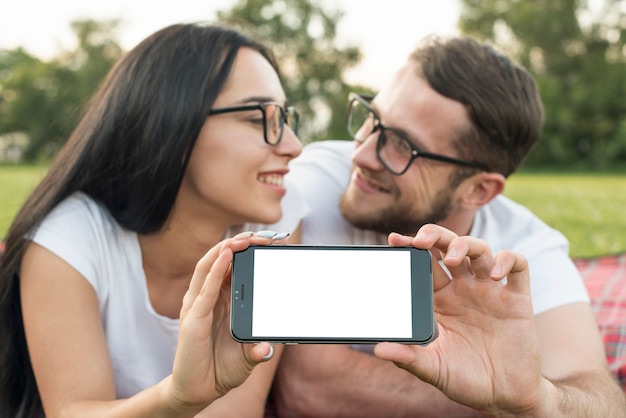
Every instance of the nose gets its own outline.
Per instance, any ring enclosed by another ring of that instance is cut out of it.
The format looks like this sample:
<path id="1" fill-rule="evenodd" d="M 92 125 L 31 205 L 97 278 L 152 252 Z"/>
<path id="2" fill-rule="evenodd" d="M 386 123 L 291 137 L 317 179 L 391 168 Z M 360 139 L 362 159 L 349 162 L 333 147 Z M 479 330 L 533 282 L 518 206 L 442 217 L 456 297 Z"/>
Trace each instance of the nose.
<path id="1" fill-rule="evenodd" d="M 282 137 L 280 141 L 277 145 L 273 147 L 276 153 L 283 155 L 290 156 L 290 158 L 294 158 L 300 155 L 303 147 L 302 143 L 298 137 L 293 131 L 289 125 L 285 125 L 283 129 Z"/>
<path id="2" fill-rule="evenodd" d="M 384 169 L 377 156 L 377 143 L 380 133 L 379 131 L 373 132 L 362 141 L 354 141 L 356 145 L 352 157 L 352 161 L 354 165 L 365 168 L 372 171 L 383 171 Z"/>

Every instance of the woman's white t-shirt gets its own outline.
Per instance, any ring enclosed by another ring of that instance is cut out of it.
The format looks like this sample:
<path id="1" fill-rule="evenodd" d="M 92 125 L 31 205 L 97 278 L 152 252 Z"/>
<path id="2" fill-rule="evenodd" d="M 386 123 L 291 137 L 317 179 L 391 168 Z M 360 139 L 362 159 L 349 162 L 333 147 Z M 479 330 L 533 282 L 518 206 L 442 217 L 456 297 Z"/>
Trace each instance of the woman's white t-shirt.
<path id="1" fill-rule="evenodd" d="M 83 193 L 75 193 L 59 204 L 44 220 L 32 235 L 32 240 L 55 254 L 75 269 L 91 284 L 97 295 L 103 328 L 108 346 L 115 379 L 117 398 L 127 398 L 146 388 L 155 384 L 171 373 L 179 333 L 179 320 L 163 316 L 155 312 L 150 302 L 142 260 L 142 256 L 137 234 L 120 227 L 105 208 Z M 295 206 L 299 208 L 284 217 L 287 224 L 294 228 L 307 209 L 298 203 L 296 193 L 287 193 L 290 208 Z M 255 229 L 263 226 L 247 225 L 240 229 Z"/>

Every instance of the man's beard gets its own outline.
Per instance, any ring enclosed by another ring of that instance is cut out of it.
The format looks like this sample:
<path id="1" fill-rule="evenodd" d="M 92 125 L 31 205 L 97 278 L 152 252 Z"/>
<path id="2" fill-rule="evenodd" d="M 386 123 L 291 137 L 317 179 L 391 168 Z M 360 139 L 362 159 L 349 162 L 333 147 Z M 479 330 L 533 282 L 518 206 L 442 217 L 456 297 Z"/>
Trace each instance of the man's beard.
<path id="1" fill-rule="evenodd" d="M 418 212 L 411 208 L 413 202 L 397 203 L 374 212 L 362 206 L 351 204 L 344 193 L 341 197 L 339 205 L 340 210 L 345 219 L 357 228 L 374 231 L 385 234 L 396 232 L 406 235 L 415 235 L 421 226 L 428 223 L 437 223 L 448 217 L 452 207 L 452 188 L 444 188 L 437 193 L 425 210 Z M 401 200 L 398 195 L 396 201 Z"/>

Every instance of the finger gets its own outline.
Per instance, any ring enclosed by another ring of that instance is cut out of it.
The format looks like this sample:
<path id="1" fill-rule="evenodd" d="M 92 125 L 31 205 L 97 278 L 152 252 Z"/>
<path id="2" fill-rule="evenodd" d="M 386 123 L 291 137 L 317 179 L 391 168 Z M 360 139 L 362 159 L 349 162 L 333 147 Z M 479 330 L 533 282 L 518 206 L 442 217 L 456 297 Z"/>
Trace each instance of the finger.
<path id="1" fill-rule="evenodd" d="M 432 365 L 426 352 L 423 347 L 419 346 L 385 342 L 376 345 L 374 349 L 375 356 L 381 359 L 392 361 L 398 366 L 410 372 L 422 380 L 427 382 L 431 381 L 434 374 Z"/>
<path id="2" fill-rule="evenodd" d="M 398 233 L 393 232 L 388 235 L 388 245 L 396 247 L 411 246 L 412 244 L 413 237 L 405 235 L 402 235 Z"/>
<path id="3" fill-rule="evenodd" d="M 494 260 L 494 265 L 491 271 L 491 278 L 494 280 L 500 280 L 505 277 L 507 277 L 507 286 L 510 290 L 526 294 L 530 294 L 530 282 L 527 258 L 521 254 L 509 251 L 501 251 L 496 256 Z"/>
<path id="4" fill-rule="evenodd" d="M 401 246 L 414 246 L 415 248 L 427 250 L 431 247 L 433 243 L 437 238 L 436 236 L 426 233 L 423 237 L 417 238 L 396 233 L 389 233 L 388 240 L 389 245 L 398 247 Z M 431 260 L 433 267 L 433 282 L 434 290 L 436 291 L 448 285 L 450 281 L 449 275 L 442 269 L 437 260 L 438 249 L 434 255 L 431 251 Z"/>
<path id="5" fill-rule="evenodd" d="M 191 316 L 200 318 L 204 318 L 212 314 L 220 294 L 223 280 L 230 266 L 233 254 L 230 248 L 226 247 L 220 253 L 207 274 L 197 295 L 189 305 L 187 313 Z"/>
<path id="6" fill-rule="evenodd" d="M 183 299 L 183 305 L 181 311 L 181 320 L 192 306 L 193 302 L 197 297 L 205 281 L 207 275 L 223 248 L 227 244 L 229 240 L 225 240 L 218 243 L 205 254 L 197 263 L 189 285 L 189 287 Z"/>
<path id="7" fill-rule="evenodd" d="M 455 238 L 450 242 L 443 261 L 449 271 L 454 278 L 458 279 L 469 276 L 485 280 L 490 280 L 493 263 L 493 258 L 491 250 L 485 241 L 474 237 L 466 236 Z"/>
<path id="8" fill-rule="evenodd" d="M 263 342 L 255 344 L 246 344 L 247 357 L 251 365 L 253 366 L 257 364 L 271 360 L 273 357 L 275 352 L 275 348 L 271 344 L 267 342 Z"/>
<path id="9" fill-rule="evenodd" d="M 229 247 L 233 252 L 239 252 L 244 250 L 251 245 L 268 245 L 274 242 L 273 237 L 267 236 L 261 236 L 251 233 L 246 235 L 242 234 L 238 234 L 235 238 L 227 240 L 224 245 Z"/>
<path id="10" fill-rule="evenodd" d="M 426 224 L 419 229 L 411 244 L 416 248 L 428 249 L 435 253 L 445 254 L 450 243 L 453 239 L 458 237 L 458 235 L 451 231 L 438 225 L 432 224 Z"/>

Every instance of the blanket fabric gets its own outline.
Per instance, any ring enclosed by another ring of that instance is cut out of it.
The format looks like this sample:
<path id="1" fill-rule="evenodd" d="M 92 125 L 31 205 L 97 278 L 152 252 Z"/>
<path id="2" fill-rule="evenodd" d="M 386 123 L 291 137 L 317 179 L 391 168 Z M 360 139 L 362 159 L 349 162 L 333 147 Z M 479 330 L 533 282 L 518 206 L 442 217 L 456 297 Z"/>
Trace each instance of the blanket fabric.
<path id="1" fill-rule="evenodd" d="M 593 258 L 581 259 L 575 259 L 574 261 L 584 280 L 591 300 L 591 305 L 604 341 L 608 363 L 611 370 L 626 393 L 626 253 L 622 254 L 610 255 Z"/>

